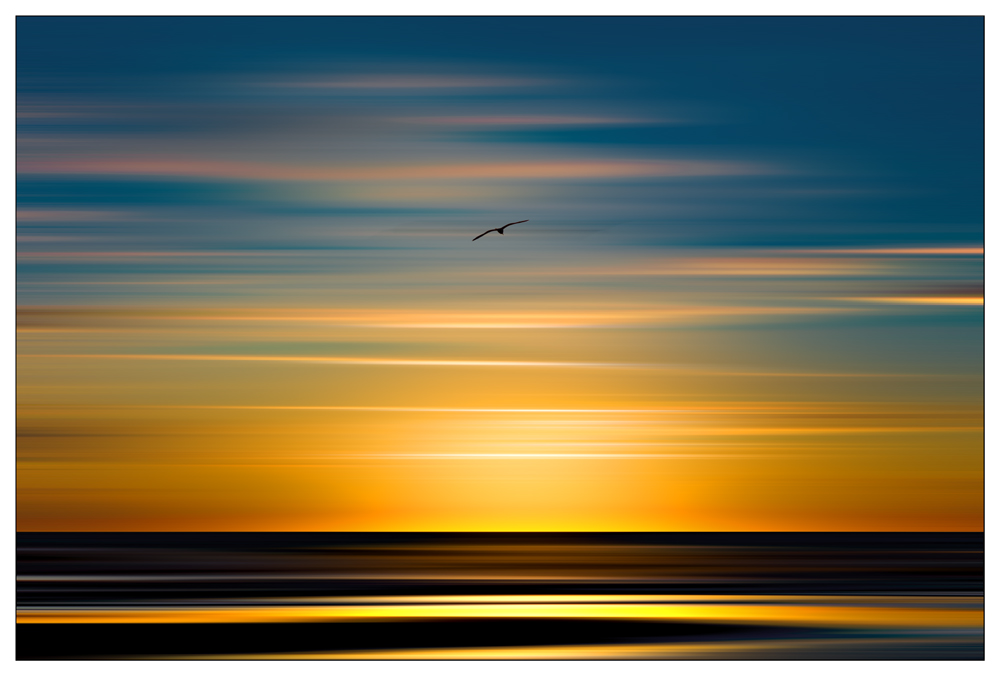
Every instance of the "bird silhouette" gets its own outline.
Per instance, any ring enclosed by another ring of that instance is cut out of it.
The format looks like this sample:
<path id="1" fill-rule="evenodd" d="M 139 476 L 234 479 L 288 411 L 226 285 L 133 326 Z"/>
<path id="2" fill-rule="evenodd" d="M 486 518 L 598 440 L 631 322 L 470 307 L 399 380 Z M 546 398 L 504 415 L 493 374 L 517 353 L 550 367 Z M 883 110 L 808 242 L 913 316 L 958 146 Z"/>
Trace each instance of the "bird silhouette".
<path id="1" fill-rule="evenodd" d="M 488 230 L 473 239 L 472 242 L 482 237 L 490 232 L 494 232 L 495 231 L 502 235 L 504 234 L 503 230 L 511 225 L 519 223 L 527 222 L 531 219 L 526 219 L 526 220 L 509 223 L 501 227 Z"/>

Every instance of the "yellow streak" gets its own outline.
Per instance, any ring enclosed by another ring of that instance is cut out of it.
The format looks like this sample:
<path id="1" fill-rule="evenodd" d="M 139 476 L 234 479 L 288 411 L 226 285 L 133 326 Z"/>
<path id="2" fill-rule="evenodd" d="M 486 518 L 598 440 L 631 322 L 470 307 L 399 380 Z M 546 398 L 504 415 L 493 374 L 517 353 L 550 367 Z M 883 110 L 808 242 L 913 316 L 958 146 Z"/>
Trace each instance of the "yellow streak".
<path id="1" fill-rule="evenodd" d="M 335 457 L 352 458 L 409 459 L 446 459 L 451 458 L 474 459 L 568 459 L 593 458 L 600 459 L 633 459 L 694 458 L 709 459 L 726 458 L 773 457 L 767 456 L 742 454 L 738 455 L 728 454 L 656 454 L 594 453 L 446 453 L 406 453 L 400 454 L 338 455 Z"/>
<path id="2" fill-rule="evenodd" d="M 937 377 L 953 377 L 949 375 L 928 374 L 850 373 L 741 372 L 682 367 L 665 364 L 630 363 L 478 360 L 440 360 L 418 359 L 331 357 L 306 357 L 251 355 L 137 354 L 94 354 L 24 354 L 19 356 L 30 358 L 110 359 L 116 360 L 276 362 L 312 364 L 404 366 L 506 367 L 583 368 L 636 369 L 652 369 L 673 371 L 700 376 L 741 377 L 832 377 L 836 378 Z M 353 408 L 343 407 L 343 410 L 366 410 Z M 302 407 L 322 409 L 326 407 Z"/>
<path id="3" fill-rule="evenodd" d="M 751 603 L 769 602 L 783 605 L 809 603 L 820 605 L 857 605 L 861 606 L 885 604 L 908 605 L 963 604 L 982 606 L 983 596 L 939 597 L 915 596 L 878 596 L 758 595 L 726 595 L 698 594 L 684 595 L 618 594 L 526 594 L 522 595 L 451 595 L 403 596 L 323 597 L 309 597 L 309 601 L 346 604 L 363 603 L 472 604 L 493 604 L 584 603 L 651 603 L 694 603 L 736 601 Z M 18 576 L 18 580 L 27 580 L 28 576 Z M 49 578 L 39 577 L 39 581 Z M 276 603 L 282 599 L 273 599 Z"/>
<path id="4" fill-rule="evenodd" d="M 381 406 L 313 406 L 285 405 L 134 405 L 127 404 L 96 405 L 80 404 L 82 405 L 58 405 L 54 408 L 65 408 L 142 409 L 183 409 L 206 410 L 265 410 L 316 411 L 359 411 L 382 412 L 419 412 L 442 413 L 578 413 L 583 414 L 602 413 L 621 414 L 632 413 L 639 414 L 676 413 L 703 410 L 707 411 L 715 409 L 694 409 L 687 411 L 680 409 L 562 409 L 534 408 L 465 408 L 431 407 Z M 49 409 L 50 405 L 40 405 Z"/>
<path id="5" fill-rule="evenodd" d="M 399 660 L 580 660 L 603 659 L 613 660 L 636 659 L 644 660 L 661 659 L 717 659 L 727 653 L 741 655 L 751 652 L 765 651 L 769 655 L 784 650 L 796 650 L 800 655 L 804 651 L 842 647 L 846 650 L 861 651 L 867 646 L 880 647 L 887 644 L 946 643 L 955 639 L 945 638 L 921 637 L 917 639 L 908 637 L 897 639 L 835 639 L 770 641 L 756 642 L 744 641 L 667 644 L 619 645 L 584 645 L 524 647 L 448 648 L 298 653 L 249 654 L 178 657 L 166 656 L 157 659 L 174 660 L 196 659 L 201 660 Z"/>
<path id="6" fill-rule="evenodd" d="M 845 312 L 840 308 L 714 306 L 677 306 L 663 309 L 578 312 L 557 311 L 541 313 L 486 313 L 382 310 L 339 310 L 299 313 L 265 311 L 269 314 L 177 316 L 173 318 L 227 321 L 281 321 L 330 322 L 370 327 L 389 328 L 450 328 L 454 329 L 537 328 L 578 328 L 639 325 L 662 322 L 716 317 L 747 316 L 835 314 Z"/>
<path id="7" fill-rule="evenodd" d="M 744 427 L 718 428 L 690 428 L 678 431 L 684 434 L 711 435 L 768 435 L 783 434 L 787 435 L 806 434 L 867 433 L 894 433 L 976 431 L 983 429 L 979 426 L 909 426 L 885 427 Z"/>
<path id="8" fill-rule="evenodd" d="M 131 317 L 154 320 L 288 322 L 299 322 L 380 328 L 443 329 L 517 329 L 617 327 L 656 325 L 665 322 L 678 322 L 740 317 L 750 318 L 777 315 L 807 315 L 838 314 L 861 311 L 839 308 L 720 306 L 677 306 L 664 308 L 575 312 L 566 311 L 505 313 L 414 311 L 386 309 L 320 309 L 289 311 L 265 309 L 238 312 L 224 311 L 153 312 L 136 310 L 86 307 L 62 308 L 22 307 L 18 308 L 19 316 L 31 321 L 37 318 L 76 322 L 89 317 L 102 318 L 120 318 Z M 123 252 L 101 253 L 80 253 L 84 257 L 148 255 L 152 256 L 217 255 L 243 255 L 238 252 Z M 38 253 L 42 257 L 48 256 L 79 255 L 56 253 Z"/>
<path id="9" fill-rule="evenodd" d="M 940 626 L 963 627 L 979 626 L 982 622 L 982 610 L 926 608 L 916 612 L 912 607 L 831 606 L 714 604 L 710 605 L 684 604 L 673 605 L 607 604 L 492 604 L 236 608 L 137 609 L 25 610 L 18 611 L 17 622 L 29 624 L 184 623 L 235 623 L 374 620 L 436 618 L 618 618 L 660 620 L 742 621 L 767 624 L 789 622 L 818 625 L 911 626 Z"/>
<path id="10" fill-rule="evenodd" d="M 527 660 L 550 659 L 554 660 L 651 658 L 659 655 L 664 650 L 658 647 L 640 646 L 548 646 L 533 648 L 494 648 L 399 650 L 318 653 L 285 653 L 223 656 L 167 657 L 161 659 L 181 660 L 186 659 L 230 660 L 234 659 L 267 660 L 303 660 L 326 659 L 369 660 L 485 660 L 504 659 Z"/>

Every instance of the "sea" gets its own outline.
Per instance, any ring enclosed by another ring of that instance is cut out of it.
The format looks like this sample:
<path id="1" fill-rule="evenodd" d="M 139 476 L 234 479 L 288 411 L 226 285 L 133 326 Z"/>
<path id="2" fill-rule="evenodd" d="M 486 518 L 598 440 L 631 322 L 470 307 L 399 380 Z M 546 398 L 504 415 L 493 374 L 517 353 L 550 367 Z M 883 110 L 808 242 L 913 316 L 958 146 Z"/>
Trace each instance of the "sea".
<path id="1" fill-rule="evenodd" d="M 191 532 L 127 533 L 19 533 L 17 660 L 983 660 L 983 533 L 897 532 L 437 533 Z"/>

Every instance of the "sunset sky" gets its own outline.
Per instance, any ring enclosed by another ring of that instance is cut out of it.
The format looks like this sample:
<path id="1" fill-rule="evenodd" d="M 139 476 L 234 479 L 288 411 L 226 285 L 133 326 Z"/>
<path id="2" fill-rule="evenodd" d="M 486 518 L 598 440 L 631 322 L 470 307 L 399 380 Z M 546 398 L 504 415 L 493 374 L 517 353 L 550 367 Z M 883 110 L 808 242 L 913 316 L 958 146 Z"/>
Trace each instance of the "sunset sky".
<path id="1" fill-rule="evenodd" d="M 19 528 L 26 531 L 945 531 L 982 528 L 983 19 L 971 17 L 19 17 L 18 21 L 18 320 Z M 526 218 L 527 222 L 471 242 L 482 231 Z"/>

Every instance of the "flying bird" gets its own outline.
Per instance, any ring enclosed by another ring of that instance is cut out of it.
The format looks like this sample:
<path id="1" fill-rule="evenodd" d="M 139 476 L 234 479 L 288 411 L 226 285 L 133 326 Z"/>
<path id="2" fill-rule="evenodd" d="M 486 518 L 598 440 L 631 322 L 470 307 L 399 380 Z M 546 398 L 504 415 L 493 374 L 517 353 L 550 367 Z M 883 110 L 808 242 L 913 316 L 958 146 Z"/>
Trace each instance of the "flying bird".
<path id="1" fill-rule="evenodd" d="M 501 227 L 488 230 L 473 239 L 472 242 L 487 234 L 495 231 L 502 235 L 504 234 L 504 229 L 509 226 L 514 224 L 526 222 L 531 219 L 525 219 L 527 220 L 509 223 Z"/>

